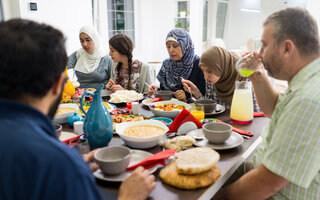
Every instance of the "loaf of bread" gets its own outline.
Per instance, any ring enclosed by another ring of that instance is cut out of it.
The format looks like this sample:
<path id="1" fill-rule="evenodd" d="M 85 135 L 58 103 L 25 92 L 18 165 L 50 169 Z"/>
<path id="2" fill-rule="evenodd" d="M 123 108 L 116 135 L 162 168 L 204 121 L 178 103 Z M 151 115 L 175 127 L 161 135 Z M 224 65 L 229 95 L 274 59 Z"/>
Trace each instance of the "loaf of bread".
<path id="1" fill-rule="evenodd" d="M 177 151 L 178 151 L 192 147 L 195 142 L 195 139 L 188 135 L 184 135 L 186 136 L 178 136 L 172 139 L 166 140 L 167 141 L 163 142 L 163 146 L 168 149 L 177 149 Z"/>

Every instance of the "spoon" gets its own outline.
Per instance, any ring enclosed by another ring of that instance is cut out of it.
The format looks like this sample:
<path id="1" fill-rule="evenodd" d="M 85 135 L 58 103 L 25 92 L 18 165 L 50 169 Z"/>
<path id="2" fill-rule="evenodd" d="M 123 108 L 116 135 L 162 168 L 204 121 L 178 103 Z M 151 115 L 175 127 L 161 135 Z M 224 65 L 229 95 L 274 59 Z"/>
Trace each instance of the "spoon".
<path id="1" fill-rule="evenodd" d="M 191 100 L 192 100 L 191 103 L 195 102 L 196 100 L 196 98 L 194 98 L 191 92 L 191 91 L 190 87 L 186 84 L 183 84 L 187 87 L 189 94 L 190 92 Z M 185 80 L 182 76 L 181 79 L 181 80 Z"/>

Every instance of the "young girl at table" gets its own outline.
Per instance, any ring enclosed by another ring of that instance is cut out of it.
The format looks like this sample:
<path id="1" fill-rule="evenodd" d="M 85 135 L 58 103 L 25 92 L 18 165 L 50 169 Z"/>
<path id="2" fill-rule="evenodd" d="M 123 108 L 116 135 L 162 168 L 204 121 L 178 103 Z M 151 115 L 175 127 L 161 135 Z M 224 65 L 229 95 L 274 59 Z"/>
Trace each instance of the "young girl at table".
<path id="1" fill-rule="evenodd" d="M 118 90 L 134 90 L 140 93 L 148 93 L 148 87 L 146 84 L 151 85 L 151 79 L 150 68 L 147 64 L 142 62 L 138 60 L 134 60 L 132 53 L 134 45 L 132 40 L 127 35 L 123 34 L 117 34 L 110 38 L 109 42 L 109 46 L 110 50 L 109 54 L 114 62 L 112 66 L 111 74 L 111 78 L 106 86 L 106 88 L 114 92 Z"/>
<path id="2" fill-rule="evenodd" d="M 167 34 L 166 41 L 166 46 L 168 53 L 170 57 L 164 60 L 161 68 L 157 76 L 157 78 L 160 83 L 160 90 L 170 90 L 174 92 L 175 97 L 179 100 L 187 102 L 190 97 L 189 93 L 185 93 L 181 82 L 181 78 L 189 80 L 194 83 L 203 95 L 205 94 L 205 82 L 203 74 L 198 65 L 199 63 L 199 57 L 194 52 L 194 46 L 190 36 L 185 30 L 176 28 L 172 30 Z M 152 95 L 154 90 L 159 88 L 156 86 L 152 86 L 149 90 L 149 95 Z"/>
<path id="3" fill-rule="evenodd" d="M 247 78 L 241 77 L 234 66 L 239 58 L 234 54 L 220 47 L 214 46 L 205 51 L 201 56 L 199 65 L 204 74 L 204 78 L 206 81 L 206 91 L 205 98 L 210 99 L 216 100 L 218 104 L 223 105 L 228 109 L 230 109 L 233 95 L 235 88 L 235 82 L 238 81 L 250 80 Z M 195 84 L 188 80 L 182 80 L 181 83 L 188 85 L 191 89 L 192 94 L 197 98 L 203 97 L 201 93 Z M 255 98 L 254 91 L 253 93 L 253 99 L 254 111 L 256 112 L 260 111 L 260 110 Z M 184 88 L 186 92 L 189 89 Z"/>
<path id="4" fill-rule="evenodd" d="M 67 69 L 74 69 L 76 75 L 80 84 L 80 88 L 97 88 L 102 82 L 105 86 L 107 84 L 110 78 L 111 71 L 111 67 L 113 63 L 111 59 L 105 52 L 102 48 L 100 42 L 100 37 L 97 31 L 91 26 L 85 26 L 80 29 L 79 37 L 82 48 L 72 54 L 68 58 L 68 62 Z"/>

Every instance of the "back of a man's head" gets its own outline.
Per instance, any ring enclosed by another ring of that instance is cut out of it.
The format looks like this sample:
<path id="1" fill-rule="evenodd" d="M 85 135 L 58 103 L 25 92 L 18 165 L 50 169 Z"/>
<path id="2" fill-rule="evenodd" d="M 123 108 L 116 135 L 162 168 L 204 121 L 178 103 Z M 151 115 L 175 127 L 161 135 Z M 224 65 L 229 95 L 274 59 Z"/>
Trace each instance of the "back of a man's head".
<path id="1" fill-rule="evenodd" d="M 45 96 L 66 67 L 67 57 L 65 49 L 65 40 L 63 34 L 58 30 L 50 26 L 26 20 L 16 19 L 11 20 L 0 23 L 0 98 L 16 100 L 23 100 L 24 96 L 39 98 Z"/>
<path id="2" fill-rule="evenodd" d="M 306 56 L 312 56 L 316 54 L 319 54 L 320 50 L 320 46 L 318 29 L 316 20 L 310 15 L 308 11 L 302 8 L 295 7 L 297 8 L 288 8 L 274 13 L 268 17 L 264 23 L 264 26 L 271 24 L 273 28 L 273 33 L 272 33 L 277 45 L 279 45 L 283 40 L 289 39 L 293 41 L 297 47 L 301 55 Z"/>

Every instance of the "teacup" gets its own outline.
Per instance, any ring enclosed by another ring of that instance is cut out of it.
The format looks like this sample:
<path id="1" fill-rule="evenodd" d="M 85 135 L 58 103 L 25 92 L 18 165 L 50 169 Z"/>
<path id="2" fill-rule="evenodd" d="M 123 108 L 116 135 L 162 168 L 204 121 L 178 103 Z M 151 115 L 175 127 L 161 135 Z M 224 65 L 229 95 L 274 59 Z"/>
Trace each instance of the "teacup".
<path id="1" fill-rule="evenodd" d="M 222 143 L 226 141 L 230 136 L 232 132 L 232 126 L 228 124 L 223 123 L 211 122 L 212 123 L 207 123 L 202 126 L 203 132 L 206 138 L 212 143 Z"/>
<path id="2" fill-rule="evenodd" d="M 107 175 L 114 175 L 119 174 L 125 171 L 129 164 L 131 156 L 131 152 L 129 148 L 122 146 L 111 146 L 109 147 L 105 147 L 98 150 L 94 153 L 94 158 L 96 162 L 99 166 L 102 172 Z"/>

